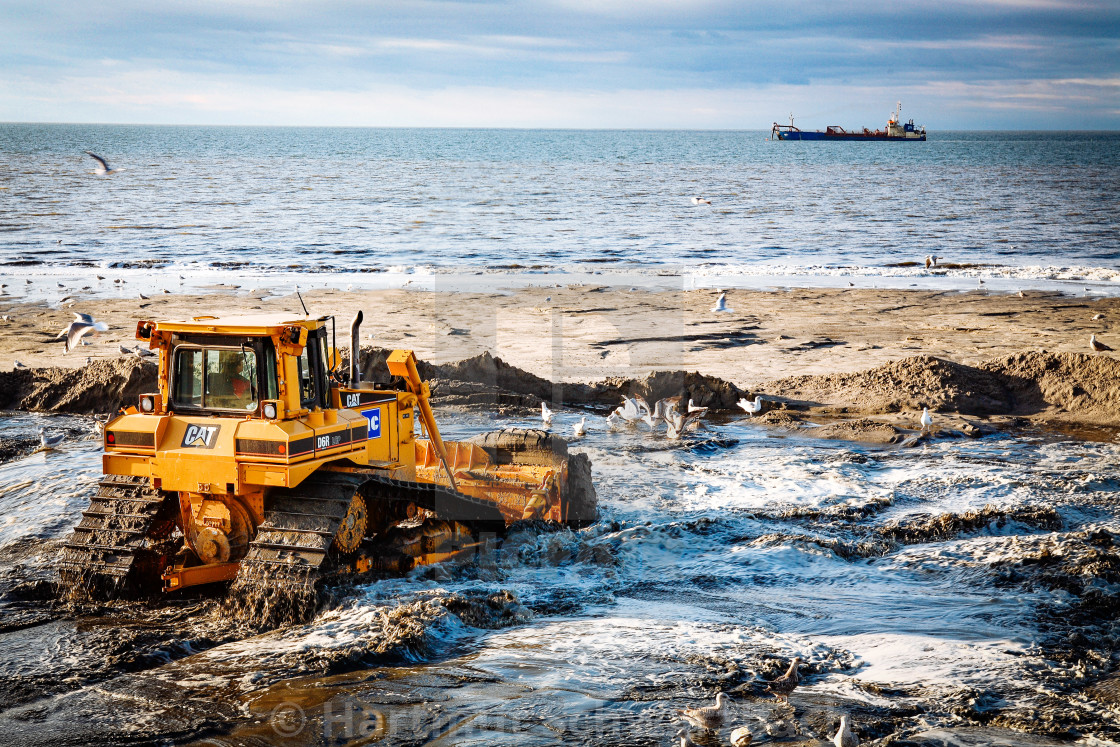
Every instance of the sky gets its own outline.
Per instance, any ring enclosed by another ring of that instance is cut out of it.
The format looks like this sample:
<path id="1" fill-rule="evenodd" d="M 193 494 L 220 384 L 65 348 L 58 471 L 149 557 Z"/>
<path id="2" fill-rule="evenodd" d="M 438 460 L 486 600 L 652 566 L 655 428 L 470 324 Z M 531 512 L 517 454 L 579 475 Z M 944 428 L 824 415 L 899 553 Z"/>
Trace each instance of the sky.
<path id="1" fill-rule="evenodd" d="M 522 3 L 512 0 L 116 0 L 0 0 L 0 121 L 347 126 L 766 129 L 775 121 L 815 129 L 829 125 L 881 127 L 899 100 L 904 116 L 930 129 L 1120 129 L 1120 0 L 873 0 L 853 1 L 756 0 L 546 0 Z"/>

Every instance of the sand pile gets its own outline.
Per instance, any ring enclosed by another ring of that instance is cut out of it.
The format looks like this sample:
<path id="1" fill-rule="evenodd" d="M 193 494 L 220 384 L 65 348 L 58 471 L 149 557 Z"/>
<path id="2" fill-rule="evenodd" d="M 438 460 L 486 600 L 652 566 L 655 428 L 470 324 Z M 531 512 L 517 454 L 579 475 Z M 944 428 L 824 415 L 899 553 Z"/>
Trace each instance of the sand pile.
<path id="1" fill-rule="evenodd" d="M 157 364 L 138 359 L 126 358 L 96 360 L 82 367 L 74 368 L 51 367 L 0 372 L 0 409 L 13 409 L 81 414 L 113 413 L 123 406 L 135 404 L 140 394 L 157 390 Z"/>
<path id="2" fill-rule="evenodd" d="M 965 415 L 1033 415 L 1044 413 L 1082 422 L 1120 424 L 1120 360 L 1073 353 L 1028 352 L 990 361 L 975 367 L 929 356 L 916 356 L 857 373 L 793 377 L 771 382 L 764 387 L 765 391 L 797 404 L 830 412 L 872 414 L 919 411 L 925 406 L 936 412 L 953 412 Z"/>

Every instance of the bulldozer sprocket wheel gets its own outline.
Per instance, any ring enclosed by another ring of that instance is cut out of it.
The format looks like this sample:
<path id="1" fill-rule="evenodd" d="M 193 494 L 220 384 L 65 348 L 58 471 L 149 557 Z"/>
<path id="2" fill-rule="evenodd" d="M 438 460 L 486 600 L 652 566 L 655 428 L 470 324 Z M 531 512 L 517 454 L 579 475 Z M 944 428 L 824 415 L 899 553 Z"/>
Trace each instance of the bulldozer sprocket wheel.
<path id="1" fill-rule="evenodd" d="M 334 547 L 340 552 L 346 554 L 353 553 L 359 548 L 360 544 L 368 529 L 368 513 L 365 500 L 362 496 L 356 494 L 352 498 L 334 540 Z"/>
<path id="2" fill-rule="evenodd" d="M 178 506 L 177 497 L 152 488 L 146 478 L 133 476 L 107 475 L 100 483 L 81 521 L 64 544 L 59 564 L 60 581 L 70 596 L 105 600 L 157 591 L 160 587 L 159 571 L 161 567 L 153 542 L 170 532 L 165 525 Z"/>

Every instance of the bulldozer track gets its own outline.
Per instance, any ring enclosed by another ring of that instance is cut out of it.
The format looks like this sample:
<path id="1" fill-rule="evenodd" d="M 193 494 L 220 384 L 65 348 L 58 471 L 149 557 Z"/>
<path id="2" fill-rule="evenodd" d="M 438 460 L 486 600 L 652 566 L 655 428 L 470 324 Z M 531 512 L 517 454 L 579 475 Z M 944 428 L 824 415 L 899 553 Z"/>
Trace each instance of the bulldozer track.
<path id="1" fill-rule="evenodd" d="M 136 576 L 139 569 L 141 556 L 149 547 L 149 533 L 157 521 L 166 499 L 164 495 L 150 486 L 146 477 L 108 475 L 101 481 L 88 509 L 82 512 L 83 518 L 64 544 L 59 565 L 60 581 L 71 591 L 97 597 L 113 598 L 130 587 L 138 587 L 140 580 Z"/>
<path id="2" fill-rule="evenodd" d="M 314 611 L 316 584 L 335 570 L 339 554 L 332 546 L 353 496 L 360 493 L 369 504 L 384 501 L 411 504 L 433 512 L 441 519 L 457 521 L 482 531 L 498 531 L 505 525 L 500 510 L 489 502 L 434 484 L 404 481 L 369 472 L 337 472 L 327 470 L 313 475 L 296 488 L 278 489 L 270 493 L 269 506 L 245 557 L 240 562 L 234 594 L 257 600 L 248 606 L 248 615 L 266 624 L 305 617 Z M 372 564 L 375 569 L 408 568 L 391 551 Z"/>

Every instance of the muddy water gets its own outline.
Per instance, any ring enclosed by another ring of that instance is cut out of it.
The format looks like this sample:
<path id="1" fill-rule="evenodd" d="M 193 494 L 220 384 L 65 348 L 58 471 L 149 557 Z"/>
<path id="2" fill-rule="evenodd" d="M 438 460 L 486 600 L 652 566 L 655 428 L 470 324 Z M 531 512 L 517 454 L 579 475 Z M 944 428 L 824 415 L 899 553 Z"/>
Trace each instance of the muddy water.
<path id="1" fill-rule="evenodd" d="M 158 603 L 75 609 L 56 604 L 46 583 L 57 548 L 92 493 L 100 465 L 96 444 L 70 439 L 61 450 L 0 464 L 0 702 L 0 742 L 71 743 L 348 744 L 675 744 L 679 708 L 705 704 L 721 689 L 733 697 L 728 725 L 718 734 L 692 733 L 698 744 L 725 744 L 732 727 L 750 725 L 756 743 L 807 744 L 832 737 L 840 712 L 850 713 L 863 742 L 934 745 L 1105 744 L 1120 735 L 1120 706 L 1108 684 L 1120 665 L 1120 561 L 1120 445 L 1052 437 L 993 436 L 974 441 L 944 440 L 905 450 L 783 436 L 734 419 L 673 442 L 642 430 L 593 430 L 576 445 L 592 457 L 604 520 L 580 533 L 529 526 L 467 563 L 421 568 L 404 578 L 364 580 L 334 591 L 334 600 L 309 624 L 251 636 L 221 614 L 217 602 L 200 596 L 169 598 Z M 761 683 L 778 675 L 794 655 L 802 657 L 804 682 L 785 707 L 764 692 Z M 446 436 L 459 437 L 522 421 L 443 413 Z M 33 435 L 43 421 L 21 415 L 5 421 L 5 429 Z M 555 427 L 564 434 L 579 417 L 562 412 Z M 52 419 L 50 427 L 82 429 L 82 421 Z"/>

